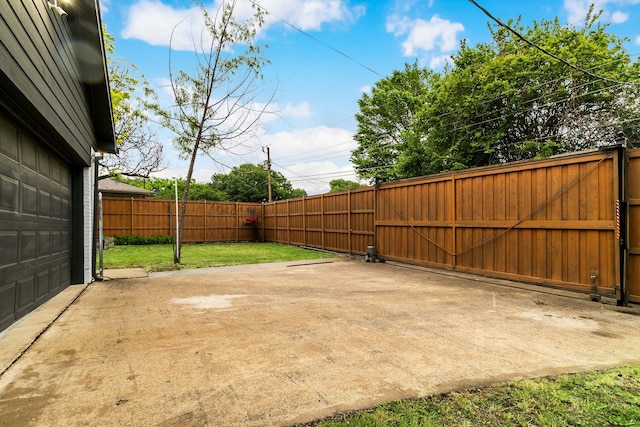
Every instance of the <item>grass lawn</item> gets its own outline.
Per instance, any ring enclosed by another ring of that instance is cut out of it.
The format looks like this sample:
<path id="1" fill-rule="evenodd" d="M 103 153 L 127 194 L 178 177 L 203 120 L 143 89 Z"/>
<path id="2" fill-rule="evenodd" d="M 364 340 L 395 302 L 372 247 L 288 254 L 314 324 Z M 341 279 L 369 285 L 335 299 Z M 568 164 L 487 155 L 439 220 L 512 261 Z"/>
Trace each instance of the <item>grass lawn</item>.
<path id="1" fill-rule="evenodd" d="M 398 401 L 380 405 L 372 409 L 336 416 L 310 424 L 318 427 L 377 426 L 640 426 L 640 365 L 600 371 L 531 380 L 523 380 L 501 385 L 416 399 Z"/>
<path id="2" fill-rule="evenodd" d="M 182 249 L 181 264 L 177 267 L 173 262 L 173 245 L 165 245 L 116 246 L 105 251 L 103 257 L 103 264 L 105 269 L 142 267 L 149 271 L 163 271 L 181 269 L 188 269 L 273 262 L 328 258 L 336 257 L 334 254 L 272 243 L 218 243 L 214 244 L 193 244 L 183 245 Z"/>

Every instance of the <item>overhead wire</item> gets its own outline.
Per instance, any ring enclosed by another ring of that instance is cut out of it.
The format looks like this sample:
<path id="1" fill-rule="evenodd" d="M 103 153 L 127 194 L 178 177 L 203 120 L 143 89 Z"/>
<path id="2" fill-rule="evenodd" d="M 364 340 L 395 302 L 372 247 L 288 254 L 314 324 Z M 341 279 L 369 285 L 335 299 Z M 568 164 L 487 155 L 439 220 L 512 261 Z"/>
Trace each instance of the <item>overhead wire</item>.
<path id="1" fill-rule="evenodd" d="M 508 106 L 472 117 L 468 120 L 473 120 L 488 115 L 498 114 L 506 111 L 507 113 L 499 117 L 494 117 L 478 122 L 471 123 L 460 127 L 454 127 L 453 131 L 463 130 L 469 128 L 471 128 L 495 121 L 503 120 L 506 117 L 518 114 L 525 114 L 535 110 L 534 105 L 532 108 L 524 110 L 510 111 L 512 109 Z M 572 99 L 580 98 L 586 96 L 597 94 L 620 86 L 619 85 L 602 88 L 596 90 L 575 95 L 570 95 L 562 99 L 547 103 L 542 106 L 546 107 L 550 107 Z M 545 98 L 552 95 L 553 94 L 547 94 L 520 104 L 518 105 L 525 105 L 532 104 Z"/>
<path id="2" fill-rule="evenodd" d="M 510 32 L 519 39 L 550 57 L 577 71 L 589 76 L 597 79 L 616 83 L 620 83 L 637 85 L 640 83 L 632 82 L 623 82 L 593 73 L 585 69 L 573 64 L 549 51 L 536 43 L 528 39 L 517 31 L 494 16 L 486 9 L 480 5 L 474 0 L 467 0 L 483 12 L 487 16 L 496 23 Z"/>
<path id="3" fill-rule="evenodd" d="M 314 41 L 337 53 L 350 61 L 371 72 L 375 74 L 380 77 L 385 77 L 375 70 L 352 57 L 344 52 L 321 40 L 317 38 L 293 24 L 287 21 L 279 16 L 268 10 L 257 2 L 253 0 L 247 0 L 255 6 L 263 10 L 277 19 L 286 25 L 299 32 Z"/>
<path id="4" fill-rule="evenodd" d="M 468 0 L 472 3 L 498 24 L 514 34 L 518 38 L 549 56 L 578 71 L 595 78 L 620 84 L 628 84 L 631 82 L 622 82 L 614 79 L 610 79 L 574 65 L 530 41 L 513 29 L 496 18 L 474 0 Z M 322 41 L 280 17 L 252 0 L 248 0 L 252 3 L 285 24 L 316 42 L 334 51 L 349 60 L 355 63 L 380 77 L 384 77 L 379 73 L 338 49 Z M 466 125 L 461 128 L 456 128 L 453 130 L 463 130 L 474 126 L 478 126 L 499 119 L 493 118 L 482 122 Z M 283 157 L 294 159 L 306 153 L 297 153 L 299 154 Z M 483 113 L 475 117 L 476 118 L 491 114 L 495 114 L 496 110 L 488 113 Z M 332 146 L 306 152 L 309 153 L 320 151 L 324 151 Z M 351 143 L 352 141 L 333 145 L 336 146 Z M 277 165 L 293 174 L 294 172 L 287 169 L 282 166 Z M 535 100 L 528 100 L 527 104 L 535 102 Z M 504 111 L 509 107 L 505 107 L 497 112 Z M 455 111 L 444 113 L 445 114 L 455 114 Z M 605 65 L 600 63 L 596 68 Z M 229 165 L 223 165 L 228 168 L 232 169 Z M 389 166 L 378 167 L 381 168 L 389 168 Z M 348 150 L 340 150 L 339 152 L 350 151 Z M 552 93 L 544 96 L 552 96 L 553 92 Z M 580 96 L 586 96 L 587 94 L 577 95 Z M 590 94 L 597 93 L 592 91 Z M 305 175 L 298 174 L 300 177 Z M 491 100 L 487 100 L 486 102 L 491 102 Z"/>
<path id="5" fill-rule="evenodd" d="M 533 86 L 528 86 L 526 85 L 516 89 L 513 94 L 520 94 L 520 93 L 546 87 L 562 81 L 566 81 L 566 77 L 563 76 L 549 80 L 543 81 Z M 489 99 L 479 102 L 478 106 L 490 104 L 504 97 L 502 93 L 497 95 Z M 452 110 L 441 114 L 441 117 L 458 114 L 467 110 L 463 107 L 458 109 Z M 613 64 L 617 62 L 623 61 L 623 59 L 618 59 L 618 60 L 606 62 L 590 68 L 590 70 Z M 594 82 L 587 82 L 575 87 L 580 87 L 592 84 Z M 629 55 L 630 58 L 640 55 L 640 53 L 636 53 Z M 550 92 L 549 95 L 552 95 L 557 92 Z"/>

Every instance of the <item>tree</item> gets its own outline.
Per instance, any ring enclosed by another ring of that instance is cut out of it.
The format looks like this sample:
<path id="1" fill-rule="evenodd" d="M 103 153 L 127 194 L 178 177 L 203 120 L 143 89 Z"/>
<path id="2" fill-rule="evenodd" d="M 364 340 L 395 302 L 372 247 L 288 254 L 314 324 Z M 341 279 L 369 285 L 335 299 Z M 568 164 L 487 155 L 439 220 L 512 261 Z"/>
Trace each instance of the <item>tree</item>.
<path id="1" fill-rule="evenodd" d="M 261 166 L 247 163 L 234 168 L 227 174 L 214 174 L 211 179 L 212 186 L 215 190 L 225 194 L 227 199 L 232 201 L 251 202 L 266 202 L 268 199 L 268 171 Z M 306 192 L 301 189 L 294 189 L 291 184 L 284 175 L 276 171 L 272 171 L 272 194 L 273 200 L 281 200 L 306 196 Z"/>
<path id="2" fill-rule="evenodd" d="M 525 28 L 517 22 L 508 23 L 527 39 L 584 70 L 576 70 L 523 42 L 507 29 L 500 26 L 492 31 L 492 43 L 469 47 L 464 44 L 453 57 L 454 67 L 444 80 L 430 114 L 431 140 L 439 142 L 452 160 L 465 167 L 539 157 L 591 148 L 611 143 L 618 131 L 638 132 L 621 122 L 631 113 L 627 105 L 629 99 L 638 99 L 638 81 L 637 64 L 633 64 L 623 46 L 623 40 L 606 32 L 607 26 L 597 23 L 598 15 L 590 11 L 582 28 L 561 25 L 558 19 L 533 23 L 531 27 Z M 624 84 L 635 79 L 636 84 Z"/>
<path id="3" fill-rule="evenodd" d="M 179 195 L 184 191 L 185 183 L 183 178 L 176 179 L 160 178 L 155 177 L 147 178 L 130 178 L 118 176 L 113 179 L 127 184 L 153 191 L 155 199 L 175 199 L 175 183 L 177 180 L 178 188 Z M 226 194 L 217 190 L 209 183 L 198 183 L 192 180 L 190 187 L 189 200 L 228 201 Z"/>
<path id="4" fill-rule="evenodd" d="M 590 11 L 583 27 L 563 26 L 557 20 L 535 22 L 529 27 L 523 27 L 518 21 L 507 23 L 529 40 L 581 69 L 572 68 L 522 41 L 505 27 L 491 28 L 492 42 L 469 46 L 463 41 L 458 52 L 452 56 L 452 65 L 444 69 L 440 77 L 419 80 L 417 67 L 409 67 L 376 85 L 371 97 L 362 96 L 356 139 L 360 144 L 352 156 L 360 178 L 396 179 L 593 148 L 612 143 L 617 133 L 622 132 L 630 139 L 638 138 L 640 129 L 636 114 L 639 103 L 640 77 L 638 62 L 633 63 L 620 38 L 607 32 L 607 26 L 597 23 L 598 15 Z M 420 105 L 395 103 L 402 111 L 391 111 L 378 101 L 412 91 L 416 81 L 423 81 Z M 385 123 L 384 130 L 393 129 L 390 124 L 398 123 L 393 142 L 383 132 L 370 132 L 371 124 Z M 410 126 L 399 118 L 411 117 Z"/>
<path id="5" fill-rule="evenodd" d="M 214 15 L 210 15 L 204 6 L 200 4 L 205 26 L 198 42 L 194 41 L 195 70 L 191 73 L 173 68 L 170 47 L 169 64 L 170 81 L 174 104 L 167 108 L 155 107 L 165 126 L 175 134 L 174 143 L 182 158 L 189 160 L 179 217 L 179 233 L 183 231 L 187 203 L 195 162 L 199 153 L 211 156 L 214 149 L 221 150 L 229 149 L 240 144 L 250 136 L 268 103 L 259 104 L 256 99 L 258 83 L 262 78 L 262 68 L 268 63 L 260 46 L 253 44 L 257 31 L 264 23 L 264 12 L 252 1 L 253 15 L 243 22 L 237 21 L 234 15 L 237 0 L 223 1 Z M 172 45 L 176 27 L 170 36 Z M 179 254 L 175 261 L 180 262 Z"/>
<path id="6" fill-rule="evenodd" d="M 394 71 L 390 77 L 383 78 L 374 85 L 370 94 L 364 93 L 358 102 L 360 110 L 356 115 L 358 126 L 355 136 L 358 146 L 352 153 L 351 159 L 360 178 L 372 180 L 379 179 L 388 181 L 400 178 L 406 175 L 402 170 L 403 166 L 397 162 L 401 154 L 412 141 L 420 128 L 419 115 L 440 78 L 437 74 L 418 66 L 417 62 L 412 64 L 406 64 L 403 71 Z"/>
<path id="7" fill-rule="evenodd" d="M 361 184 L 357 182 L 343 179 L 335 179 L 330 181 L 330 192 L 338 192 L 352 190 L 364 187 L 365 185 Z"/>
<path id="8" fill-rule="evenodd" d="M 115 135 L 118 148 L 118 152 L 114 154 L 107 153 L 99 163 L 101 176 L 107 176 L 124 175 L 134 177 L 147 177 L 154 172 L 166 169 L 163 160 L 163 146 L 157 141 L 155 132 L 150 125 L 148 113 L 144 107 L 144 102 L 134 96 L 140 85 L 146 94 L 152 92 L 143 76 L 134 65 L 124 59 L 115 57 L 115 38 L 108 33 L 103 25 L 103 37 L 105 44 L 110 85 Z"/>

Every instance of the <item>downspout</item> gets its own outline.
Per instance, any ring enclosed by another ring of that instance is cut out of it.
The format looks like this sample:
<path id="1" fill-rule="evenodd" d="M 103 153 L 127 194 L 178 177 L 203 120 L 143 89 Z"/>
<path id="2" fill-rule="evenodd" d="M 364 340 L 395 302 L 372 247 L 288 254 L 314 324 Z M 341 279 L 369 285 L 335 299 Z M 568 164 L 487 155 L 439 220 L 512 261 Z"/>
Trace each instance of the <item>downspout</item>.
<path id="1" fill-rule="evenodd" d="M 93 230 L 91 255 L 91 265 L 92 277 L 94 281 L 100 281 L 104 279 L 96 272 L 96 266 L 97 254 L 96 254 L 98 242 L 98 211 L 99 207 L 98 192 L 99 162 L 103 157 L 102 153 L 98 152 L 93 152 L 94 181 L 93 196 Z"/>

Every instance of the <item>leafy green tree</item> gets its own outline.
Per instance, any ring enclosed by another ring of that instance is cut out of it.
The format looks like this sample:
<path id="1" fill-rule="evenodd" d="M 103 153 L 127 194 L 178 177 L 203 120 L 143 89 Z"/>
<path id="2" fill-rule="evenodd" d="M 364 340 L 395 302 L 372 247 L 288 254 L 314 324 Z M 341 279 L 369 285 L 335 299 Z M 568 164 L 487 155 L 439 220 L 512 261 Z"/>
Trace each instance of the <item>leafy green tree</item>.
<path id="1" fill-rule="evenodd" d="M 624 124 L 620 118 L 630 116 L 627 99 L 638 99 L 638 73 L 623 45 L 623 40 L 607 32 L 607 26 L 597 23 L 598 14 L 589 13 L 582 28 L 561 25 L 558 20 L 535 22 L 528 28 L 516 22 L 508 23 L 527 39 L 586 71 L 579 71 L 545 54 L 531 45 L 525 44 L 507 29 L 500 27 L 492 31 L 492 42 L 471 47 L 464 44 L 453 57 L 454 66 L 445 78 L 429 115 L 430 141 L 445 149 L 447 159 L 464 167 L 539 157 L 591 148 L 612 142 L 619 130 L 633 135 L 638 130 Z M 635 79 L 636 84 L 625 84 Z"/>
<path id="2" fill-rule="evenodd" d="M 356 138 L 360 146 L 351 154 L 360 178 L 396 179 L 593 148 L 613 142 L 618 132 L 623 132 L 628 139 L 638 139 L 640 131 L 637 115 L 640 97 L 640 67 L 625 50 L 622 39 L 607 32 L 607 26 L 597 22 L 598 15 L 590 11 L 582 27 L 560 25 L 558 19 L 535 22 L 526 28 L 517 21 L 508 24 L 529 40 L 583 70 L 570 67 L 522 41 L 505 27 L 492 28 L 492 42 L 469 46 L 464 42 L 452 58 L 452 63 L 438 78 L 424 79 L 420 99 L 414 103 L 396 103 L 399 112 L 386 107 L 385 100 L 410 92 L 415 85 L 419 71 L 415 65 L 380 81 L 370 96 L 366 95 L 361 99 Z"/>
<path id="3" fill-rule="evenodd" d="M 352 152 L 351 159 L 360 178 L 372 180 L 379 179 L 387 181 L 401 178 L 407 175 L 401 170 L 405 167 L 398 163 L 400 156 L 415 137 L 421 127 L 419 113 L 429 101 L 439 80 L 439 75 L 418 66 L 417 62 L 412 64 L 406 64 L 403 71 L 394 71 L 390 77 L 383 78 L 374 85 L 370 94 L 364 93 L 358 102 L 360 111 L 356 115 L 358 126 L 354 137 L 359 146 Z"/>
<path id="4" fill-rule="evenodd" d="M 147 178 L 118 176 L 113 179 L 127 184 L 153 191 L 155 199 L 175 199 L 175 185 L 176 179 L 160 178 L 155 177 Z M 190 187 L 189 200 L 226 201 L 227 201 L 227 195 L 217 190 L 209 183 L 198 183 L 192 180 Z M 179 196 L 184 191 L 185 183 L 184 178 L 177 178 Z"/>
<path id="5" fill-rule="evenodd" d="M 234 201 L 251 202 L 266 202 L 268 199 L 268 172 L 262 166 L 247 163 L 234 168 L 227 174 L 214 174 L 211 179 L 212 187 L 216 190 L 225 194 L 228 200 Z M 272 196 L 274 201 L 307 196 L 306 192 L 301 189 L 294 189 L 291 184 L 284 175 L 276 171 L 272 171 Z"/>
<path id="6" fill-rule="evenodd" d="M 189 160 L 179 217 L 179 233 L 183 231 L 187 203 L 195 162 L 199 153 L 211 156 L 214 150 L 226 150 L 240 145 L 250 137 L 268 103 L 258 103 L 256 98 L 262 76 L 262 68 L 269 62 L 263 54 L 262 47 L 254 43 L 257 32 L 264 24 L 264 11 L 252 1 L 253 15 L 243 21 L 238 21 L 235 16 L 237 0 L 227 0 L 222 2 L 216 12 L 212 16 L 201 2 L 200 6 L 206 28 L 194 41 L 194 71 L 190 73 L 182 69 L 176 69 L 171 57 L 172 47 L 169 56 L 169 68 L 172 99 L 171 106 L 164 108 L 156 103 L 154 107 L 161 118 L 163 125 L 175 134 L 174 143 L 182 158 Z M 172 46 L 176 27 L 170 37 Z M 179 249 L 175 260 L 180 263 Z"/>
<path id="7" fill-rule="evenodd" d="M 100 173 L 104 176 L 110 176 L 121 175 L 146 177 L 165 168 L 163 160 L 163 146 L 157 140 L 155 132 L 150 124 L 149 113 L 144 106 L 144 102 L 134 95 L 138 90 L 148 94 L 153 92 L 136 66 L 126 60 L 115 55 L 115 38 L 108 33 L 106 27 L 102 27 L 105 45 L 111 96 L 115 135 L 119 153 L 111 154 L 105 154 L 100 163 Z"/>
<path id="8" fill-rule="evenodd" d="M 352 190 L 364 187 L 365 185 L 361 184 L 357 182 L 343 179 L 335 179 L 330 181 L 330 192 L 339 192 L 343 191 Z"/>

